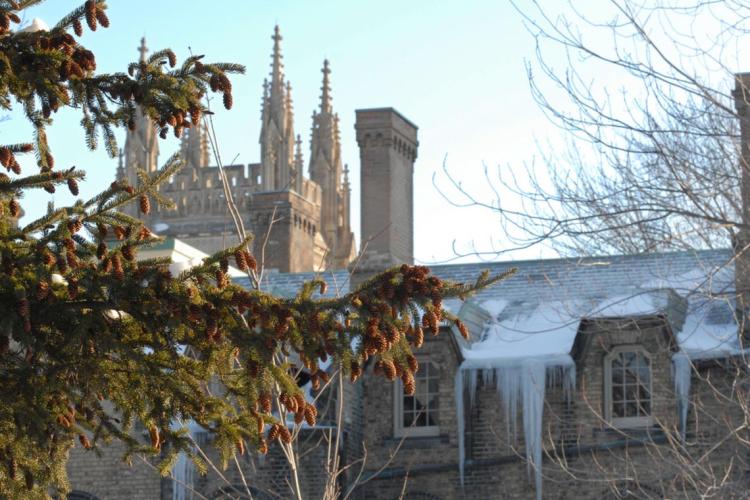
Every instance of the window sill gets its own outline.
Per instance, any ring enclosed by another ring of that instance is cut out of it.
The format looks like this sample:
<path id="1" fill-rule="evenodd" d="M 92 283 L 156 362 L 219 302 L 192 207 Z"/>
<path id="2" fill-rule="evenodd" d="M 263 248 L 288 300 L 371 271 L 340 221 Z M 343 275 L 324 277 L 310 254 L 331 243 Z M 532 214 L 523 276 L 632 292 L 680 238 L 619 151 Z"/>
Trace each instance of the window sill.
<path id="1" fill-rule="evenodd" d="M 658 437 L 663 437 L 665 434 L 663 430 L 657 425 L 644 426 L 633 426 L 611 425 L 610 427 L 602 428 L 594 428 L 593 433 L 595 437 L 598 436 L 617 437 L 636 440 L 636 441 L 647 440 Z"/>
<path id="2" fill-rule="evenodd" d="M 411 435 L 407 435 L 400 437 L 389 437 L 383 439 L 383 444 L 387 446 L 395 446 L 402 442 L 401 449 L 428 449 L 438 445 L 449 443 L 449 437 L 446 433 L 441 435 L 427 436 Z"/>

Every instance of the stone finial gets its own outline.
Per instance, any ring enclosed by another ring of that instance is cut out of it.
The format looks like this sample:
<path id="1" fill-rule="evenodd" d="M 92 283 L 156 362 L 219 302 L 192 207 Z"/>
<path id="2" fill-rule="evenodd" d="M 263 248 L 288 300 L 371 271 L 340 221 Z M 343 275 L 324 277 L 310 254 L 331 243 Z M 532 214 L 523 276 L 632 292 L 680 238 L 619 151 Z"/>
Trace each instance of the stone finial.
<path id="1" fill-rule="evenodd" d="M 274 87 L 281 87 L 283 80 L 283 67 L 281 49 L 280 43 L 282 38 L 278 24 L 274 29 L 274 34 L 272 38 L 274 42 L 272 57 L 271 85 Z"/>
<path id="2" fill-rule="evenodd" d="M 138 50 L 140 54 L 140 61 L 145 63 L 146 59 L 146 55 L 149 49 L 148 48 L 146 44 L 146 41 L 145 36 L 141 38 L 141 43 L 138 49 Z"/>
<path id="3" fill-rule="evenodd" d="M 330 84 L 330 78 L 329 76 L 331 72 L 329 63 L 328 59 L 325 59 L 323 65 L 321 72 L 323 73 L 323 80 L 321 90 L 321 98 L 320 107 L 321 113 L 327 113 L 331 112 L 332 106 L 332 102 Z"/>

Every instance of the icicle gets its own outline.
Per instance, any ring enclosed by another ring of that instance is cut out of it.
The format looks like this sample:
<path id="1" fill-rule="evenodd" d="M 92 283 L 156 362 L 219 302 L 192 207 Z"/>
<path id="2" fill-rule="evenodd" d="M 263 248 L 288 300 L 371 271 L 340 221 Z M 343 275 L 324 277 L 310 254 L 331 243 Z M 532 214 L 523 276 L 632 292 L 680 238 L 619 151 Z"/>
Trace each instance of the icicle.
<path id="1" fill-rule="evenodd" d="M 459 453 L 459 467 L 460 483 L 463 489 L 464 483 L 465 444 L 465 425 L 464 402 L 464 391 L 463 372 L 459 366 L 455 376 L 454 391 L 454 396 L 456 408 L 457 426 L 458 435 L 457 437 Z"/>
<path id="2" fill-rule="evenodd" d="M 672 362 L 674 385 L 675 393 L 678 399 L 679 423 L 679 432 L 684 440 L 687 427 L 687 417 L 689 406 L 689 394 L 690 390 L 692 369 L 690 359 L 686 353 L 682 352 L 678 352 L 672 355 Z"/>
<path id="3" fill-rule="evenodd" d="M 516 435 L 519 400 L 521 405 L 528 471 L 530 476 L 533 470 L 537 499 L 542 500 L 542 425 L 546 384 L 553 385 L 561 384 L 564 396 L 568 400 L 573 396 L 576 383 L 576 367 L 569 355 L 554 358 L 539 357 L 535 358 L 497 360 L 490 366 L 473 365 L 465 363 L 457 372 L 455 378 L 455 394 L 458 430 L 459 470 L 461 485 L 464 486 L 465 446 L 465 412 L 464 405 L 465 391 L 469 391 L 469 404 L 474 405 L 476 388 L 480 369 L 482 380 L 486 386 L 494 382 L 504 409 L 509 440 L 512 426 L 514 440 Z"/>
<path id="4" fill-rule="evenodd" d="M 542 500 L 542 421 L 544 405 L 546 368 L 543 361 L 531 359 L 524 362 L 521 372 L 521 387 L 523 407 L 523 413 L 524 435 L 528 470 L 530 474 L 533 469 L 535 477 L 536 496 L 537 500 Z"/>
<path id="5" fill-rule="evenodd" d="M 173 481 L 172 496 L 172 500 L 189 500 L 193 499 L 193 490 L 195 467 L 191 459 L 183 452 L 179 453 L 175 464 L 172 470 L 172 477 Z M 197 433 L 202 429 L 197 423 L 190 421 L 187 426 L 191 437 L 195 439 Z M 173 428 L 178 429 L 183 426 L 178 423 L 174 423 Z"/>

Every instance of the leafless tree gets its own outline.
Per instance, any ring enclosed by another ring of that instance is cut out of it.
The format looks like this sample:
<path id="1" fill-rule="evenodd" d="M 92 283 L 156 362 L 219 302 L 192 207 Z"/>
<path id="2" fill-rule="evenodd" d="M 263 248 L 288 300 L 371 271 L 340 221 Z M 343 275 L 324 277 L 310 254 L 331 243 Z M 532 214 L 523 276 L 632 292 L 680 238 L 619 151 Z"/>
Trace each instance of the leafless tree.
<path id="1" fill-rule="evenodd" d="M 484 170 L 497 195 L 495 200 L 482 199 L 463 188 L 446 166 L 445 172 L 452 185 L 441 192 L 455 204 L 488 206 L 500 216 L 507 238 L 522 248 L 545 240 L 564 253 L 633 253 L 670 249 L 728 247 L 742 227 L 740 186 L 741 177 L 738 117 L 735 104 L 736 73 L 742 70 L 743 49 L 750 36 L 750 4 L 739 0 L 656 0 L 613 0 L 593 7 L 579 7 L 577 2 L 567 2 L 563 8 L 553 2 L 519 2 L 515 7 L 536 42 L 536 59 L 526 64 L 533 97 L 551 121 L 564 133 L 566 144 L 562 147 L 541 145 L 537 160 L 520 169 L 517 165 Z"/>

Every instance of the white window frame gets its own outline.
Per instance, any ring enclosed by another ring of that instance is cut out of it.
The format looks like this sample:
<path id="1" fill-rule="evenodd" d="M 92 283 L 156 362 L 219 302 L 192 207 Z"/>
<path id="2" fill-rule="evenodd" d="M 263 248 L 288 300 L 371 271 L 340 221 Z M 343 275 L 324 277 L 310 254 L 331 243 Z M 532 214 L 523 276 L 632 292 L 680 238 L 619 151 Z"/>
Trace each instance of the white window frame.
<path id="1" fill-rule="evenodd" d="M 631 428 L 648 427 L 654 425 L 653 368 L 653 362 L 651 354 L 640 345 L 622 345 L 614 348 L 604 357 L 604 379 L 605 397 L 604 412 L 605 418 L 613 427 L 620 428 Z M 646 416 L 626 417 L 614 417 L 613 412 L 612 383 L 612 362 L 616 356 L 627 352 L 632 352 L 641 355 L 648 360 L 649 365 L 649 375 L 648 388 L 650 399 L 650 414 Z"/>
<path id="2" fill-rule="evenodd" d="M 393 384 L 393 399 L 394 437 L 432 437 L 440 435 L 439 416 L 441 412 L 439 399 L 438 402 L 438 407 L 435 412 L 438 417 L 437 422 L 438 425 L 426 426 L 403 426 L 404 412 L 403 401 L 404 397 L 403 388 L 403 382 L 397 378 L 397 382 Z M 416 387 L 415 398 L 421 390 L 429 389 L 425 385 L 425 380 L 418 380 L 421 373 L 429 364 L 430 375 L 434 369 L 436 374 L 434 377 L 438 379 L 438 392 L 434 394 L 439 395 L 439 387 L 440 381 L 439 372 L 436 364 L 431 362 L 428 358 L 418 358 L 420 369 L 415 375 L 416 381 Z"/>

